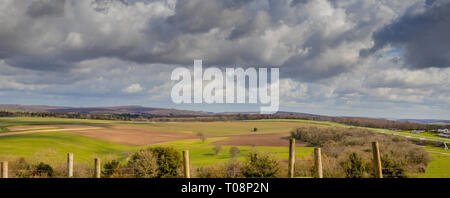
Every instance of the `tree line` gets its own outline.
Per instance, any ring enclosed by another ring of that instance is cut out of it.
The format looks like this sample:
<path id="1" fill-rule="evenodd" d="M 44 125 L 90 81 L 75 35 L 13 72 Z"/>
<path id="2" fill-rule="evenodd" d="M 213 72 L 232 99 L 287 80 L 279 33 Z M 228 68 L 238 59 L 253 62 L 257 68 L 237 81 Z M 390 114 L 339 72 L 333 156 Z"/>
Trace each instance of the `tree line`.
<path id="1" fill-rule="evenodd" d="M 234 114 L 223 114 L 201 115 L 177 115 L 173 114 L 161 115 L 143 114 L 139 113 L 135 114 L 130 113 L 114 114 L 98 114 L 76 113 L 43 112 L 26 112 L 22 111 L 18 112 L 14 112 L 5 110 L 0 110 L 0 117 L 48 117 L 59 118 L 82 119 L 107 120 L 128 121 L 141 121 L 164 122 L 170 122 L 174 121 L 181 122 L 198 121 L 202 122 L 221 121 L 251 120 L 272 119 L 295 119 L 317 121 L 328 121 L 353 126 L 387 129 L 398 130 L 428 130 L 450 128 L 450 125 L 442 125 L 424 124 L 381 119 L 356 117 L 337 117 L 314 115 L 289 113 L 267 114 L 242 114 L 238 113 Z"/>

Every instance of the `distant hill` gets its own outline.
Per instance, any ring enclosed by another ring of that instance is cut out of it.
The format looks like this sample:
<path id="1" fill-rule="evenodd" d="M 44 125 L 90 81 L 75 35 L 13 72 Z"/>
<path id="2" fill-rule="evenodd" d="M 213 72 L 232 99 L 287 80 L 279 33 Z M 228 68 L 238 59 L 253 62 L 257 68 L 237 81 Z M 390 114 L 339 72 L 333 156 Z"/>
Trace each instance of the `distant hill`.
<path id="1" fill-rule="evenodd" d="M 326 116 L 314 114 L 305 113 L 293 112 L 283 111 L 279 111 L 274 114 L 283 114 L 298 115 L 309 116 L 313 116 L 328 117 Z M 253 115 L 260 114 L 260 112 L 223 112 L 219 113 L 216 113 L 216 115 L 229 115 L 244 114 Z"/>
<path id="2" fill-rule="evenodd" d="M 450 124 L 450 120 L 446 120 L 430 119 L 399 119 L 396 121 L 407 122 L 413 123 L 426 124 L 440 124 L 445 125 Z"/>
<path id="3" fill-rule="evenodd" d="M 172 109 L 158 108 L 138 106 L 124 106 L 102 107 L 73 107 L 51 106 L 29 105 L 4 104 L 0 104 L 0 109 L 9 110 L 21 111 L 36 112 L 44 112 L 67 113 L 75 113 L 98 114 L 142 114 L 159 116 L 174 115 L 180 115 L 178 116 L 187 115 L 206 115 L 211 114 L 207 112 L 193 111 Z"/>
<path id="4" fill-rule="evenodd" d="M 260 112 L 229 112 L 215 113 L 200 111 L 194 111 L 173 109 L 136 106 L 123 106 L 101 107 L 74 107 L 56 106 L 34 105 L 3 104 L 0 104 L 0 110 L 14 111 L 37 112 L 71 113 L 98 114 L 135 114 L 157 116 L 187 116 L 226 115 L 237 115 L 239 114 L 256 115 Z M 318 119 L 327 121 L 332 120 L 339 122 L 335 119 L 366 119 L 382 121 L 383 120 L 393 120 L 401 122 L 405 122 L 423 124 L 450 125 L 450 120 L 426 119 L 385 119 L 381 118 L 343 117 L 335 117 L 304 113 L 283 111 L 279 111 L 274 115 L 280 115 L 284 114 L 313 117 L 317 117 Z"/>
<path id="5" fill-rule="evenodd" d="M 7 110 L 23 111 L 36 112 L 51 112 L 48 110 L 54 109 L 58 109 L 69 108 L 67 107 L 48 106 L 36 105 L 26 105 L 8 104 L 0 104 L 0 109 Z"/>

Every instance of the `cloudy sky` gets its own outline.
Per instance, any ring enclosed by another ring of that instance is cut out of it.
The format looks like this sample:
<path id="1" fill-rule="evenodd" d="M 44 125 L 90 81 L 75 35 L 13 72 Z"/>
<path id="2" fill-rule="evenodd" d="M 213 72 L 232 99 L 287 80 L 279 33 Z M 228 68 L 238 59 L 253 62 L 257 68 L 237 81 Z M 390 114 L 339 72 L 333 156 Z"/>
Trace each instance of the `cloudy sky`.
<path id="1" fill-rule="evenodd" d="M 221 0 L 25 0 L 0 0 L 0 104 L 88 106 L 139 105 L 220 112 L 227 111 L 257 111 L 259 106 L 241 105 L 176 105 L 171 102 L 170 93 L 174 82 L 170 81 L 172 69 L 181 66 L 192 66 L 194 59 L 203 59 L 203 66 L 234 67 L 280 66 L 280 110 L 320 114 L 396 118 L 425 118 L 450 119 L 450 0 Z"/>

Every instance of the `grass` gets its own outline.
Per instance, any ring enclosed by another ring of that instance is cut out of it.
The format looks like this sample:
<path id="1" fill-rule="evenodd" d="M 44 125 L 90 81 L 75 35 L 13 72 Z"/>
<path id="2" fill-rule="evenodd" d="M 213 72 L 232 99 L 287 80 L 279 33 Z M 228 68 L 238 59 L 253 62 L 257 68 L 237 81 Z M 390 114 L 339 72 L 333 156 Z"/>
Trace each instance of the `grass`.
<path id="1" fill-rule="evenodd" d="M 5 132 L 36 132 L 48 130 L 51 130 L 64 129 L 60 127 L 48 127 L 50 128 L 45 128 L 31 129 L 15 130 L 12 131 L 8 129 L 9 130 Z"/>
<path id="2" fill-rule="evenodd" d="M 0 127 L 22 126 L 23 125 L 56 125 L 61 124 L 59 125 L 69 124 L 74 125 L 72 124 L 85 125 L 106 124 L 117 123 L 121 123 L 116 121 L 99 120 L 77 119 L 55 118 L 47 118 L 15 117 L 1 117 L 0 120 Z"/>
<path id="3" fill-rule="evenodd" d="M 333 122 L 325 121 L 317 121 L 309 120 L 291 119 L 263 119 L 261 120 L 253 120 L 243 121 L 246 122 L 297 122 L 310 124 L 324 126 L 343 127 L 353 127 L 351 126 Z"/>
<path id="4" fill-rule="evenodd" d="M 377 132 L 379 132 L 392 135 L 397 135 L 406 137 L 411 138 L 420 139 L 432 141 L 445 142 L 450 143 L 450 139 L 448 138 L 442 138 L 434 136 L 434 133 L 430 132 L 420 133 L 415 134 L 411 133 L 408 131 L 392 131 L 384 129 L 371 129 Z"/>
<path id="5" fill-rule="evenodd" d="M 222 140 L 225 138 L 211 138 L 204 142 L 204 143 L 199 140 L 187 140 L 177 141 L 166 143 L 154 145 L 152 146 L 169 146 L 181 151 L 184 150 L 189 150 L 190 156 L 190 161 L 193 166 L 205 166 L 220 162 L 226 162 L 232 159 L 231 155 L 229 151 L 232 146 L 222 146 L 222 150 L 217 156 L 213 150 L 214 145 L 211 144 L 216 141 Z M 269 152 L 273 154 L 277 157 L 281 159 L 288 159 L 288 147 L 267 147 L 263 146 L 259 147 L 243 146 L 234 146 L 240 149 L 240 153 L 235 158 L 239 160 L 244 160 L 247 154 L 252 150 L 256 151 L 260 151 Z M 313 147 L 297 147 L 296 150 L 296 156 L 299 157 L 304 156 L 311 155 L 313 151 Z"/>
<path id="6" fill-rule="evenodd" d="M 6 109 L 0 108 L 0 111 L 13 112 L 26 112 L 22 110 L 10 109 Z"/>
<path id="7" fill-rule="evenodd" d="M 74 153 L 74 160 L 77 162 L 91 163 L 94 158 L 98 157 L 105 161 L 116 159 L 125 159 L 123 154 L 126 150 L 133 152 L 145 148 L 159 146 L 167 146 L 172 147 L 180 151 L 185 150 L 189 150 L 191 163 L 195 167 L 210 165 L 219 162 L 227 162 L 232 158 L 228 150 L 233 146 L 222 146 L 222 151 L 216 156 L 214 152 L 212 143 L 225 138 L 210 138 L 203 143 L 199 140 L 187 140 L 177 141 L 146 146 L 129 146 L 105 141 L 79 135 L 63 133 L 39 133 L 4 136 L 0 137 L 0 160 L 6 160 L 11 161 L 20 157 L 24 157 L 36 163 L 43 162 L 54 164 L 66 161 L 66 154 L 70 152 Z M 237 159 L 244 160 L 245 156 L 252 150 L 269 152 L 272 153 L 281 159 L 288 159 L 288 147 L 264 147 L 236 146 L 242 151 L 237 155 Z M 300 147 L 296 149 L 296 156 L 311 155 L 313 148 L 306 147 Z"/>
<path id="8" fill-rule="evenodd" d="M 434 136 L 440 133 L 434 132 L 425 132 L 423 133 L 416 133 L 416 135 L 421 136 L 435 138 L 438 136 Z M 404 131 L 407 132 L 409 131 Z"/>
<path id="9" fill-rule="evenodd" d="M 95 157 L 105 158 L 105 156 L 122 158 L 122 152 L 127 151 L 135 151 L 144 147 L 127 146 L 78 135 L 62 133 L 49 133 L 39 133 L 8 136 L 0 137 L 0 156 L 19 157 L 33 157 L 39 155 L 44 156 L 41 160 L 56 161 L 64 161 L 67 153 L 72 151 L 75 155 L 75 160 L 81 162 L 86 162 L 90 161 Z M 270 121 L 266 120 L 250 121 L 216 122 L 165 122 L 151 123 L 125 122 L 94 120 L 74 119 L 52 118 L 0 118 L 0 126 L 5 127 L 27 125 L 39 125 L 70 124 L 87 125 L 110 124 L 131 124 L 135 126 L 161 131 L 173 131 L 191 133 L 195 133 L 202 132 L 209 136 L 214 136 L 252 133 L 253 128 L 258 128 L 258 133 L 267 133 L 288 132 L 297 127 L 308 125 L 327 126 L 332 125 L 332 123 L 323 123 L 315 121 L 291 120 L 280 120 Z M 200 166 L 210 165 L 216 162 L 225 162 L 232 158 L 228 150 L 233 146 L 222 146 L 222 152 L 215 156 L 212 143 L 225 138 L 209 138 L 204 144 L 198 140 L 187 140 L 164 143 L 155 145 L 170 146 L 180 150 L 190 150 L 191 156 L 191 164 Z M 254 150 L 270 152 L 281 158 L 288 159 L 288 147 L 263 147 L 237 146 L 241 151 L 236 158 L 242 160 L 249 151 Z M 313 148 L 297 148 L 297 154 L 298 156 L 311 154 Z"/>
<path id="10" fill-rule="evenodd" d="M 324 124 L 304 122 L 302 121 L 286 121 L 278 120 L 269 122 L 264 120 L 262 121 L 229 121 L 207 122 L 160 122 L 141 124 L 134 124 L 134 126 L 140 127 L 157 131 L 170 131 L 174 132 L 195 133 L 204 133 L 205 135 L 212 136 L 231 135 L 246 134 L 253 133 L 253 129 L 257 127 L 257 133 L 286 133 L 298 127 L 310 125 L 314 125 L 322 128 Z"/>
<path id="11" fill-rule="evenodd" d="M 429 154 L 432 159 L 428 166 L 427 170 L 426 170 L 425 174 L 421 175 L 420 176 L 420 177 L 429 178 L 450 178 L 450 150 L 446 150 L 442 148 L 429 147 L 425 147 L 425 151 L 426 150 L 430 152 Z"/>
<path id="12" fill-rule="evenodd" d="M 128 146 L 73 134 L 53 132 L 47 133 L 36 133 L 6 136 L 0 137 L 0 160 L 11 160 L 22 156 L 36 162 L 42 161 L 47 163 L 60 162 L 65 162 L 67 152 L 73 152 L 76 162 L 92 163 L 94 157 L 98 157 L 105 161 L 116 159 L 123 159 L 125 151 L 135 151 L 142 148 L 158 146 L 170 146 L 180 151 L 189 150 L 192 167 L 209 166 L 218 162 L 225 162 L 231 159 L 229 149 L 233 146 L 222 146 L 222 151 L 216 156 L 213 150 L 213 142 L 223 140 L 225 137 L 210 137 L 203 143 L 199 140 L 186 140 L 170 142 L 147 146 Z M 90 125 L 96 126 L 106 124 L 131 124 L 135 126 L 161 131 L 173 131 L 191 133 L 201 132 L 209 136 L 215 136 L 252 133 L 252 128 L 258 128 L 258 133 L 274 133 L 289 132 L 296 127 L 305 126 L 330 127 L 353 127 L 346 125 L 330 122 L 303 120 L 263 120 L 216 122 L 160 122 L 156 123 L 142 122 L 132 122 L 55 118 L 0 118 L 0 132 L 8 132 L 5 127 L 27 125 L 61 125 L 65 124 Z M 425 147 L 425 150 L 429 151 L 432 158 L 425 173 L 418 177 L 450 177 L 450 151 L 439 148 Z M 282 159 L 288 159 L 288 147 L 263 147 L 237 146 L 241 151 L 236 158 L 243 161 L 247 153 L 253 150 L 270 152 Z M 424 139 L 450 142 L 449 139 L 435 137 L 432 133 L 412 134 L 407 131 L 393 131 L 382 129 L 370 129 L 377 132 Z M 313 148 L 307 147 L 300 147 L 295 149 L 297 157 L 313 154 Z"/>
<path id="13" fill-rule="evenodd" d="M 272 120 L 261 120 L 239 121 L 198 122 L 139 122 L 117 121 L 94 120 L 82 119 L 49 118 L 11 117 L 13 118 L 0 118 L 0 128 L 15 126 L 30 125 L 62 125 L 66 124 L 89 125 L 114 124 L 129 124 L 135 126 L 158 131 L 184 132 L 187 133 L 203 133 L 210 136 L 212 136 L 246 134 L 251 133 L 254 128 L 258 129 L 257 133 L 277 133 L 290 132 L 291 130 L 301 126 L 312 125 L 319 127 L 336 126 L 347 126 L 330 122 L 324 122 L 304 120 L 290 120 L 286 119 Z"/>
<path id="14" fill-rule="evenodd" d="M 107 158 L 118 158 L 122 157 L 122 152 L 129 150 L 131 151 L 139 149 L 138 147 L 128 146 L 109 142 L 79 135 L 62 133 L 36 133 L 32 134 L 26 134 L 6 136 L 0 137 L 0 157 L 4 160 L 11 160 L 19 157 L 23 157 L 33 159 L 33 161 L 40 161 L 49 163 L 64 162 L 66 159 L 66 154 L 70 152 L 74 153 L 76 162 L 85 162 L 93 160 L 94 157 Z"/>

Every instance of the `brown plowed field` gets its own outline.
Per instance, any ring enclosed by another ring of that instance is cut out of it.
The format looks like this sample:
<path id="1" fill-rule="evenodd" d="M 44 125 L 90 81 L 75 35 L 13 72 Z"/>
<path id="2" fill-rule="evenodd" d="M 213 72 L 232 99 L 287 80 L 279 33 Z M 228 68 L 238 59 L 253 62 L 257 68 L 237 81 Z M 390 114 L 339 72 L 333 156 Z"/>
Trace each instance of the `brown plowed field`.
<path id="1" fill-rule="evenodd" d="M 155 144 L 173 141 L 191 139 L 199 139 L 199 137 L 194 133 L 173 132 L 167 131 L 162 131 L 130 125 L 124 125 L 112 124 L 114 125 L 102 126 L 70 125 L 51 125 L 29 126 L 18 126 L 9 128 L 12 132 L 0 133 L 1 136 L 32 133 L 61 132 L 81 135 L 94 138 L 116 143 L 138 146 Z M 246 146 L 288 146 L 290 133 L 255 133 L 251 134 L 231 135 L 218 136 L 221 137 L 228 137 L 226 139 L 215 142 L 212 144 L 219 145 Z M 297 146 L 305 146 L 305 145 L 297 143 Z"/>
<path id="2" fill-rule="evenodd" d="M 113 125 L 108 128 L 98 130 L 70 132 L 71 133 L 90 137 L 104 140 L 117 143 L 139 146 L 166 142 L 179 140 L 190 139 L 199 139 L 195 134 L 182 133 L 178 132 L 167 132 L 155 131 L 148 129 L 139 128 L 127 125 Z"/>

